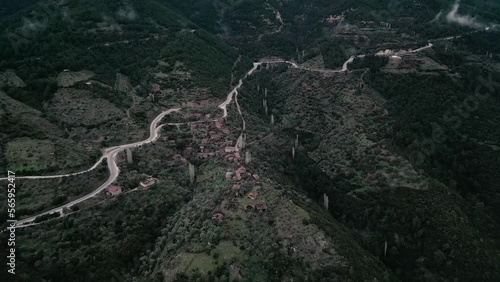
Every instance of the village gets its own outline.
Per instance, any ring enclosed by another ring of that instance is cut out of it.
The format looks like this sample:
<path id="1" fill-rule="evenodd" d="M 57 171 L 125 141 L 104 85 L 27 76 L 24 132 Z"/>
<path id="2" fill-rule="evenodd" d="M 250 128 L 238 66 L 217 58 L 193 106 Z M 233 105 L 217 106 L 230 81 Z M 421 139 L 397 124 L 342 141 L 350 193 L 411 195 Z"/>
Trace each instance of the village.
<path id="1" fill-rule="evenodd" d="M 237 140 L 233 141 L 231 137 L 232 133 L 225 124 L 225 120 L 211 113 L 202 113 L 201 109 L 195 108 L 206 108 L 198 104 L 191 104 L 194 108 L 181 114 L 170 117 L 169 121 L 161 125 L 163 129 L 160 137 L 154 146 L 164 146 L 170 148 L 169 152 L 174 152 L 161 163 L 168 166 L 181 167 L 194 167 L 193 163 L 201 163 L 213 160 L 224 165 L 226 172 L 218 177 L 222 178 L 227 186 L 227 200 L 221 209 L 214 210 L 212 214 L 212 222 L 218 225 L 227 220 L 227 210 L 260 213 L 265 213 L 268 209 L 268 204 L 259 198 L 258 190 L 263 189 L 260 177 L 257 173 L 253 172 L 247 167 L 252 161 L 251 153 L 246 150 L 246 134 L 241 134 Z M 109 186 L 104 192 L 107 197 L 115 197 L 121 194 L 150 188 L 161 182 L 156 177 L 142 173 L 141 180 L 133 189 L 126 189 L 115 183 Z M 132 163 L 132 152 L 127 150 L 126 162 Z M 190 175 L 191 184 L 195 182 L 195 175 Z"/>

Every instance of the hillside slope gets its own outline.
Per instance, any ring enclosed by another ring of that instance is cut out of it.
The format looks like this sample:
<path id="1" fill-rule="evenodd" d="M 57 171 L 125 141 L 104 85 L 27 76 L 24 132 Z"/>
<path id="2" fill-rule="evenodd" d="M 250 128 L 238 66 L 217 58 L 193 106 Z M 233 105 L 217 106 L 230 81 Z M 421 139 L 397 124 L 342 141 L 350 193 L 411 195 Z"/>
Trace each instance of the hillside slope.
<path id="1" fill-rule="evenodd" d="M 498 186 L 500 161 L 498 121 L 500 66 L 500 4 L 496 1 L 400 1 L 384 0 L 338 1 L 220 0 L 40 1 L 1 22 L 0 61 L 0 171 L 15 170 L 17 175 L 50 175 L 83 171 L 94 165 L 104 149 L 147 139 L 151 121 L 166 109 L 180 109 L 163 117 L 157 129 L 160 137 L 153 142 L 118 153 L 116 160 L 121 172 L 112 185 L 121 193 L 103 192 L 58 213 L 35 218 L 33 226 L 17 229 L 19 281 L 460 281 L 500 281 L 500 191 Z M 53 179 L 18 179 L 18 219 L 32 217 L 90 193 L 103 183 L 110 172 L 103 161 L 88 173 Z M 5 225 L 8 213 L 0 210 L 0 223 Z M 6 244 L 6 234 L 0 233 L 0 244 Z"/>

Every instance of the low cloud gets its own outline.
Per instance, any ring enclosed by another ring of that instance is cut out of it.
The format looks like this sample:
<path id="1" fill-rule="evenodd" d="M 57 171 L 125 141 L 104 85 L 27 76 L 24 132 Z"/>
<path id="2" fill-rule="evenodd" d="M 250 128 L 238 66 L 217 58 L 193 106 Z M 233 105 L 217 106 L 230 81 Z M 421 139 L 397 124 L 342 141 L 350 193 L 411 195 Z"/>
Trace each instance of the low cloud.
<path id="1" fill-rule="evenodd" d="M 43 18 L 38 17 L 34 17 L 31 19 L 27 18 L 23 18 L 23 25 L 21 29 L 24 33 L 37 32 L 37 31 L 45 29 L 47 25 L 48 19 L 47 17 L 41 17 Z M 41 19 L 42 21 L 39 20 Z"/>
<path id="2" fill-rule="evenodd" d="M 118 25 L 114 18 L 106 15 L 103 15 L 102 17 L 103 21 L 98 23 L 97 24 L 98 27 L 104 30 L 111 31 L 121 31 L 121 28 L 119 24 Z"/>
<path id="3" fill-rule="evenodd" d="M 432 23 L 439 21 L 439 20 L 441 17 L 443 11 L 441 10 L 434 18 L 431 22 Z"/>
<path id="4" fill-rule="evenodd" d="M 468 15 L 460 15 L 457 13 L 459 8 L 459 1 L 457 1 L 453 6 L 451 11 L 447 14 L 446 19 L 448 22 L 453 23 L 460 24 L 458 25 L 474 28 L 482 28 L 485 26 L 484 25 L 478 22 L 475 18 Z"/>
<path id="5" fill-rule="evenodd" d="M 131 21 L 135 20 L 137 18 L 137 14 L 133 7 L 129 6 L 125 6 L 127 7 L 121 8 L 117 11 L 117 14 L 119 18 Z"/>

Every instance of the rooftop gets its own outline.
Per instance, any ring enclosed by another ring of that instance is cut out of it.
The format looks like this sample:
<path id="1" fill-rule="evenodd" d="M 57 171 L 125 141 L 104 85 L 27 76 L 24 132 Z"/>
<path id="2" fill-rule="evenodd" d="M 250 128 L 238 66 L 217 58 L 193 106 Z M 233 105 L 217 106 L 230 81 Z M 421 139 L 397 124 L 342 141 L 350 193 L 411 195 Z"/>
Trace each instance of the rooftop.
<path id="1" fill-rule="evenodd" d="M 113 193 L 119 192 L 121 191 L 121 187 L 119 186 L 109 186 L 107 189 L 108 192 Z"/>

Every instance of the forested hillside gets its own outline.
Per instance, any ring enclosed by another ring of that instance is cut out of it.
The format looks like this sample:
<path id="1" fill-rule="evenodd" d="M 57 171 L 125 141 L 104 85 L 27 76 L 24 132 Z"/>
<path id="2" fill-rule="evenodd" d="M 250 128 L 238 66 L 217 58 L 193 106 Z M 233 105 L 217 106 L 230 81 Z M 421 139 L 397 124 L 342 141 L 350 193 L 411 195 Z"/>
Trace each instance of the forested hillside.
<path id="1" fill-rule="evenodd" d="M 95 169 L 81 174 L 45 179 L 17 179 L 16 214 L 19 219 L 34 217 L 34 226 L 17 228 L 17 281 L 27 281 L 453 281 L 500 281 L 500 175 L 497 168 L 500 164 L 500 99 L 500 3 L 495 0 L 427 0 L 409 1 L 387 0 L 184 0 L 41 0 L 0 3 L 0 171 L 14 170 L 17 176 L 57 175 L 85 171 L 114 147 L 146 140 L 152 131 L 158 133 L 157 138 L 98 162 Z M 119 174 L 110 186 L 91 198 L 49 214 L 52 209 L 89 194 L 109 178 L 111 160 L 119 166 Z M 154 128 L 152 121 L 166 110 L 177 109 L 163 117 Z M 4 208 L 0 211 L 0 223 L 5 229 L 8 215 Z M 7 233 L 0 233 L 2 248 L 6 247 Z M 13 281 L 3 270 L 0 281 Z M 6 193 L 1 193 L 0 202 L 7 202 Z"/>
<path id="2" fill-rule="evenodd" d="M 39 0 L 6 0 L 1 2 L 0 5 L 0 20 L 2 20 L 11 15 L 19 11 L 32 5 L 38 1 Z"/>

